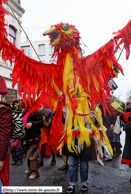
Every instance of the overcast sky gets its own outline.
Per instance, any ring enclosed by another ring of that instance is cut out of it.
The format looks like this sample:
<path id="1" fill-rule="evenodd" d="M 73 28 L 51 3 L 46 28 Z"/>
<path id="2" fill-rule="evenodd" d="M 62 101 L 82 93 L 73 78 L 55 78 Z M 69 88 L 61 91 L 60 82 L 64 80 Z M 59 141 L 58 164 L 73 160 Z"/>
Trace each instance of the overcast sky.
<path id="1" fill-rule="evenodd" d="M 86 51 L 84 55 L 88 55 L 99 49 L 103 45 L 107 42 L 114 37 L 112 33 L 117 31 L 122 28 L 127 24 L 131 17 L 131 0 L 21 0 L 21 6 L 25 9 L 25 13 L 22 18 L 22 25 L 24 28 L 31 41 L 35 41 L 39 40 L 48 39 L 47 37 L 43 37 L 42 33 L 50 27 L 50 25 L 56 24 L 61 22 L 75 25 L 81 34 L 81 38 L 83 42 L 84 42 L 86 46 L 82 45 L 82 49 Z M 124 71 L 125 76 L 119 75 L 118 79 L 115 79 L 116 84 L 117 82 L 118 88 L 114 94 L 118 97 L 120 96 L 120 100 L 126 101 L 127 96 L 127 92 L 131 89 L 130 83 L 131 77 L 131 56 L 127 62 L 125 56 L 125 52 L 123 52 L 119 62 L 122 66 Z M 26 38 L 22 31 L 22 42 L 26 41 Z"/>

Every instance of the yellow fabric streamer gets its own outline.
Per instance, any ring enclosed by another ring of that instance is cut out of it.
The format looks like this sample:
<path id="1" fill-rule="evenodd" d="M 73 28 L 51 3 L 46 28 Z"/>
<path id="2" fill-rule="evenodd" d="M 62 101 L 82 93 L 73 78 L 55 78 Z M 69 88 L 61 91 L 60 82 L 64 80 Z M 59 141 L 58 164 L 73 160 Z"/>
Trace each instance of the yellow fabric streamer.
<path id="1" fill-rule="evenodd" d="M 36 82 L 35 91 L 36 94 L 38 90 L 39 85 L 38 87 L 38 82 Z"/>
<path id="2" fill-rule="evenodd" d="M 113 66 L 111 62 L 107 59 L 108 66 L 112 68 L 113 70 Z"/>
<path id="3" fill-rule="evenodd" d="M 97 91 L 98 93 L 99 91 L 99 82 L 98 82 L 96 77 L 95 74 L 92 74 L 92 77 L 94 85 Z"/>
<path id="4" fill-rule="evenodd" d="M 113 151 L 108 138 L 105 131 L 103 124 L 102 115 L 101 117 L 102 114 L 100 109 L 97 105 L 95 112 L 95 113 L 97 117 L 97 119 L 100 125 L 100 127 L 103 133 L 105 143 L 107 146 L 111 154 L 113 155 Z"/>
<path id="5" fill-rule="evenodd" d="M 78 56 L 79 59 L 81 59 L 81 56 L 78 50 L 73 46 L 73 48 L 76 52 Z"/>
<path id="6" fill-rule="evenodd" d="M 77 155 L 77 152 L 74 145 L 72 137 L 72 133 L 73 129 L 72 131 L 72 126 L 73 122 L 72 124 L 73 120 L 73 111 L 71 107 L 71 105 L 69 101 L 68 99 L 69 113 L 70 111 L 69 117 L 67 131 L 67 146 L 69 151 L 73 153 L 74 152 L 76 152 Z"/>
<path id="7" fill-rule="evenodd" d="M 58 150 L 64 146 L 65 142 L 64 139 L 57 148 L 57 150 Z"/>
<path id="8" fill-rule="evenodd" d="M 70 87 L 73 87 L 73 81 L 74 77 L 73 70 L 73 60 L 69 53 L 67 53 L 64 67 L 63 78 L 63 91 L 65 95 L 66 93 L 67 85 L 70 85 Z"/>
<path id="9" fill-rule="evenodd" d="M 79 143 L 80 145 L 84 144 L 85 141 L 87 147 L 89 147 L 91 144 L 90 137 L 89 139 L 90 133 L 87 129 L 86 130 L 85 124 L 79 116 L 78 123 L 79 121 L 80 130 L 81 128 L 80 133 L 80 138 Z"/>
<path id="10" fill-rule="evenodd" d="M 100 139 L 100 134 L 97 128 L 94 124 L 91 118 L 90 119 L 90 115 L 87 115 L 87 119 L 91 126 L 91 127 L 95 132 L 95 134 L 98 140 Z M 89 114 L 89 108 L 88 101 L 86 101 L 86 105 L 85 112 L 87 114 Z"/>
<path id="11" fill-rule="evenodd" d="M 78 89 L 80 85 L 79 82 L 79 77 L 80 76 L 76 75 L 77 79 L 77 84 L 76 82 L 75 88 L 70 88 L 70 95 L 71 97 L 75 95 L 76 95 Z"/>
<path id="12" fill-rule="evenodd" d="M 58 87 L 55 83 L 53 76 L 52 78 L 53 86 L 55 89 L 58 95 L 62 96 L 62 95 Z"/>
<path id="13" fill-rule="evenodd" d="M 86 129 L 85 125 L 85 121 L 84 116 L 80 116 L 75 113 L 74 116 L 74 129 L 78 129 L 79 127 L 80 133 L 80 137 L 79 144 L 81 144 L 81 145 L 85 142 L 87 147 L 89 147 L 91 144 L 89 136 L 90 136 L 90 133 L 88 129 Z M 77 113 L 84 114 L 85 112 L 85 102 L 87 99 L 88 98 L 84 96 L 82 97 L 77 99 L 78 105 L 77 109 L 76 110 Z"/>
<path id="14" fill-rule="evenodd" d="M 59 100 L 55 100 L 53 104 L 54 109 L 52 110 L 55 112 L 57 107 L 58 101 Z"/>

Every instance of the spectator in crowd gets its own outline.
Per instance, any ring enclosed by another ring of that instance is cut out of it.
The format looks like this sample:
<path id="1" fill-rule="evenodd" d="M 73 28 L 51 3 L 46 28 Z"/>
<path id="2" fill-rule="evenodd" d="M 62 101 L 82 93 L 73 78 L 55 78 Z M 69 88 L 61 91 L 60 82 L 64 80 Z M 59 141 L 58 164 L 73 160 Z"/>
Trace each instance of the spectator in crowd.
<path id="1" fill-rule="evenodd" d="M 67 151 L 67 147 L 66 142 L 62 149 L 62 158 L 64 163 L 60 168 L 59 166 L 58 170 L 68 170 L 69 168 L 69 166 L 67 162 L 68 158 L 68 155 L 66 155 Z M 62 120 L 63 126 L 63 130 L 64 128 L 66 114 L 66 110 L 64 106 L 63 111 Z"/>
<path id="2" fill-rule="evenodd" d="M 121 117 L 120 117 L 123 122 L 124 122 L 123 129 L 125 131 L 126 135 L 125 139 L 125 143 L 122 155 L 121 163 L 124 164 L 129 165 L 129 168 L 131 168 L 131 103 L 129 100 L 126 105 L 126 109 L 125 114 L 121 115 Z M 131 183 L 131 178 L 130 181 Z"/>
<path id="3" fill-rule="evenodd" d="M 22 145 L 22 141 L 17 139 L 11 139 L 11 150 L 12 160 L 11 165 L 16 165 L 14 164 L 21 165 L 23 162 L 23 158 Z M 18 105 L 19 101 L 18 100 L 14 100 L 12 104 L 12 111 L 16 110 L 18 109 Z"/>
<path id="4" fill-rule="evenodd" d="M 26 174 L 30 174 L 29 179 L 33 179 L 39 176 L 38 168 L 39 164 L 39 145 L 40 139 L 41 129 L 43 126 L 44 125 L 43 120 L 39 112 L 35 112 L 32 114 L 30 114 L 28 115 L 30 108 L 31 108 L 28 102 L 28 98 L 27 100 L 27 107 L 24 113 L 24 117 L 26 117 L 28 118 L 23 121 L 28 120 L 26 121 L 28 122 L 24 123 L 25 127 L 26 135 L 24 139 L 24 142 L 27 159 L 27 164 L 28 168 L 25 172 Z M 25 104 L 24 106 L 23 101 L 20 106 L 23 108 L 24 108 Z"/>
<path id="5" fill-rule="evenodd" d="M 121 127 L 122 126 L 120 118 L 120 117 L 119 115 L 116 119 L 116 121 L 114 125 L 113 132 L 113 137 L 111 141 L 111 145 L 113 150 L 113 157 L 115 157 L 119 156 L 122 152 L 121 150 L 122 146 L 120 142 Z"/>
<path id="6" fill-rule="evenodd" d="M 88 176 L 89 168 L 88 161 L 91 160 L 95 160 L 97 159 L 96 155 L 95 144 L 93 139 L 91 139 L 91 144 L 88 148 L 84 143 L 84 147 L 83 149 L 80 153 L 79 152 L 77 157 L 76 153 L 72 153 L 68 151 L 66 153 L 69 157 L 69 173 L 70 181 L 69 183 L 70 185 L 67 190 L 67 193 L 73 193 L 75 189 L 75 186 L 78 181 L 78 163 L 80 167 L 80 171 L 81 185 L 82 185 L 81 189 L 84 193 L 85 192 L 88 190 L 87 182 L 88 184 Z M 94 114 L 95 113 L 91 112 L 90 117 L 93 121 L 95 119 Z M 75 139 L 76 143 L 78 141 Z M 77 143 L 75 144 L 77 147 Z"/>
<path id="7" fill-rule="evenodd" d="M 81 185 L 82 185 L 81 189 L 84 193 L 85 192 L 88 190 L 88 184 L 87 186 L 88 180 L 88 171 L 89 167 L 88 162 L 90 160 L 95 160 L 97 159 L 95 145 L 94 139 L 92 137 L 91 141 L 91 145 L 88 147 L 87 147 L 85 142 L 84 141 L 83 148 L 79 153 L 78 151 L 78 156 L 74 151 L 73 153 L 68 150 L 68 146 L 66 155 L 70 156 L 69 157 L 69 178 L 70 176 L 69 186 L 67 190 L 67 193 L 73 193 L 75 189 L 75 186 L 78 181 L 78 161 L 80 161 L 80 171 Z M 98 123 L 96 122 L 95 115 L 93 111 L 90 111 L 90 117 L 94 124 L 97 125 Z M 75 135 L 74 143 L 76 149 L 78 146 L 78 140 Z M 77 91 L 76 98 L 79 99 L 81 98 L 81 95 L 78 89 Z M 86 122 L 85 120 L 86 124 L 90 125 L 87 120 Z M 79 129 L 79 124 L 78 126 L 78 131 Z"/>
<path id="8" fill-rule="evenodd" d="M 22 146 L 22 153 L 24 159 L 26 156 L 24 145 L 23 141 L 23 137 L 21 140 Z"/>
<path id="9" fill-rule="evenodd" d="M 40 159 L 39 166 L 40 167 L 44 165 L 43 160 L 44 156 L 48 154 L 48 155 L 52 155 L 52 159 L 50 165 L 54 165 L 56 164 L 55 153 L 57 153 L 57 151 L 55 147 L 51 141 L 50 135 L 51 123 L 51 112 L 50 108 L 46 107 L 44 111 L 43 109 L 40 113 L 43 118 L 44 126 L 42 129 L 41 138 L 41 140 L 39 144 L 40 155 Z M 46 153 L 46 150 L 48 150 L 48 153 Z"/>
<path id="10" fill-rule="evenodd" d="M 11 117 L 11 110 L 12 112 L 10 105 L 8 103 L 1 101 L 0 102 L 0 185 L 9 186 L 9 176 L 10 172 L 9 168 L 10 162 L 10 146 L 11 130 L 11 126 L 12 122 Z M 8 91 L 7 90 L 6 84 L 5 84 L 5 80 L 3 78 L 4 84 L 4 85 L 1 85 L 2 83 L 1 81 L 0 83 L 0 95 L 6 95 Z"/>
<path id="11" fill-rule="evenodd" d="M 20 100 L 18 99 L 14 99 L 14 100 L 12 104 L 12 110 L 16 110 L 16 109 L 20 111 L 22 111 L 20 105 Z M 26 157 L 25 151 L 24 148 L 23 139 L 22 137 L 20 143 L 22 148 L 22 152 L 23 158 Z M 18 145 L 17 142 L 16 144 Z"/>
<path id="12" fill-rule="evenodd" d="M 18 100 L 14 100 L 12 103 L 12 110 L 18 109 L 18 105 L 19 101 Z"/>
<path id="13" fill-rule="evenodd" d="M 102 104 L 99 104 L 99 108 L 101 109 L 102 114 L 103 124 L 105 128 L 107 136 L 111 144 L 111 142 L 113 138 L 113 132 L 114 126 L 116 122 L 116 120 L 117 118 L 113 116 L 110 115 L 106 109 L 106 116 L 104 113 L 103 109 Z M 108 153 L 104 150 L 104 160 L 105 162 L 108 161 L 112 160 L 112 155 Z"/>
<path id="14" fill-rule="evenodd" d="M 123 117 L 122 115 L 120 118 L 123 122 L 123 126 L 123 131 L 125 131 L 125 133 L 130 130 L 130 126 L 131 128 L 130 123 L 129 125 L 126 121 L 125 123 L 125 120 L 123 121 Z M 131 106 L 131 102 L 129 100 L 126 104 L 126 109 L 128 110 Z"/>
<path id="15" fill-rule="evenodd" d="M 11 150 L 12 160 L 11 165 L 16 165 L 14 164 L 21 165 L 23 162 L 23 157 L 22 148 L 22 144 L 21 140 L 16 139 L 18 140 L 12 139 L 11 140 Z"/>

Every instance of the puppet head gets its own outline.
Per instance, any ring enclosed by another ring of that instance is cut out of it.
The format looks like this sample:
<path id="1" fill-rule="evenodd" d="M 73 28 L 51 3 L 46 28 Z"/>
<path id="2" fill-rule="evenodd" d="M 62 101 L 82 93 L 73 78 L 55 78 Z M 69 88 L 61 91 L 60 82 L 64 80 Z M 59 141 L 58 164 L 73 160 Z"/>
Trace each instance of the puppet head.
<path id="1" fill-rule="evenodd" d="M 72 46 L 78 47 L 80 43 L 79 44 L 80 38 L 79 34 L 80 34 L 77 29 L 72 25 L 67 24 L 69 23 L 60 23 L 52 26 L 51 27 L 51 28 L 43 33 L 44 37 L 45 35 L 49 35 L 50 40 L 50 44 L 53 46 L 56 46 L 61 48 L 68 47 L 66 48 L 70 47 L 74 47 Z"/>

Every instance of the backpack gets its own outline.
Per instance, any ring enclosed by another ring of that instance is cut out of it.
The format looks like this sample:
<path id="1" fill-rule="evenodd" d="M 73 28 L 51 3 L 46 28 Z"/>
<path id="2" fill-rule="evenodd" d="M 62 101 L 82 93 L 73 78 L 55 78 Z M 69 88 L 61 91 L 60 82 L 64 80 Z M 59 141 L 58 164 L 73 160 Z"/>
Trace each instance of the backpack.
<path id="1" fill-rule="evenodd" d="M 12 110 L 12 123 L 11 138 L 14 139 L 19 139 L 24 138 L 26 134 L 25 131 L 23 120 L 23 116 L 22 112 L 16 109 L 17 110 Z"/>

